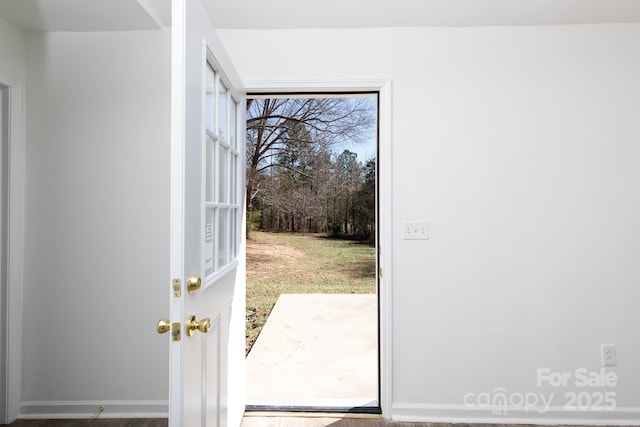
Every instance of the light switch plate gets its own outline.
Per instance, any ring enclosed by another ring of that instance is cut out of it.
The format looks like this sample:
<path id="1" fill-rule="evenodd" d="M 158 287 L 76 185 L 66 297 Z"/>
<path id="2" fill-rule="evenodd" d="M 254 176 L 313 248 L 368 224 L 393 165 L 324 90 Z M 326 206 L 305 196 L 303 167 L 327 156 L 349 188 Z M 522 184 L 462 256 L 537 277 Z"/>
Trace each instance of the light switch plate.
<path id="1" fill-rule="evenodd" d="M 403 240 L 429 240 L 429 221 L 403 221 Z"/>

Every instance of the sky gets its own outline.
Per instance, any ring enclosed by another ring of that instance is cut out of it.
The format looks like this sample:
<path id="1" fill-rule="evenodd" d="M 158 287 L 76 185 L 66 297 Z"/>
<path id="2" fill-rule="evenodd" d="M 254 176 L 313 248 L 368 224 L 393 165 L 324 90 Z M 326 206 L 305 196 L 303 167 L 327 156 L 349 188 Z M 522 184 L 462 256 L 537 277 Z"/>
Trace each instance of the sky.
<path id="1" fill-rule="evenodd" d="M 372 138 L 365 143 L 357 144 L 347 144 L 340 147 L 337 154 L 338 154 L 346 149 L 357 154 L 357 159 L 364 163 L 371 158 L 376 158 L 376 138 Z"/>
<path id="2" fill-rule="evenodd" d="M 377 135 L 375 131 L 375 124 L 374 126 L 374 130 L 372 133 L 371 138 L 363 142 L 358 144 L 352 143 L 347 143 L 336 148 L 337 154 L 338 154 L 347 149 L 352 152 L 356 152 L 358 160 L 364 163 L 368 160 L 376 157 L 377 151 Z M 371 98 L 371 102 L 375 104 L 375 98 Z M 376 114 L 375 109 L 371 114 Z"/>

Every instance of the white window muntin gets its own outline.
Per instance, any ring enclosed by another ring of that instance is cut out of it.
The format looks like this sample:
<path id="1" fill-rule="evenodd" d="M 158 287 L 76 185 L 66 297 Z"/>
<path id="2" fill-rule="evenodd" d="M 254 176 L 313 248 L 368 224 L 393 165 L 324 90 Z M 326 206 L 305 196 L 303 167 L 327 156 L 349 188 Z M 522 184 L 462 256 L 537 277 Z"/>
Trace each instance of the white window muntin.
<path id="1" fill-rule="evenodd" d="M 239 165 L 241 158 L 238 149 L 238 136 L 241 132 L 237 118 L 241 115 L 240 104 L 231 87 L 218 69 L 214 60 L 208 55 L 204 65 L 204 82 L 206 90 L 203 96 L 203 164 L 204 176 L 202 192 L 203 200 L 202 218 L 203 230 L 202 261 L 205 286 L 209 285 L 237 265 L 239 231 L 236 230 L 240 222 L 239 216 L 241 211 L 238 203 L 240 186 Z"/>

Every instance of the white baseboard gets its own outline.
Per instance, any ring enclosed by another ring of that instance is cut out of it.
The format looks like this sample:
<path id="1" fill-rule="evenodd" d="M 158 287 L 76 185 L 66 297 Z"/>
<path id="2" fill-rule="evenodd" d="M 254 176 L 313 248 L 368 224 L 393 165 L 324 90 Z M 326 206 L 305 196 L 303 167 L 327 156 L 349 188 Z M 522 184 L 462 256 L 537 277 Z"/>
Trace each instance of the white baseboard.
<path id="1" fill-rule="evenodd" d="M 94 418 L 168 418 L 168 401 L 164 400 L 155 401 L 147 400 L 111 401 L 106 400 L 102 401 L 23 401 L 20 405 L 20 419 L 71 419 Z M 99 412 L 100 407 L 104 408 L 103 412 Z"/>
<path id="2" fill-rule="evenodd" d="M 406 403 L 394 403 L 391 416 L 393 420 L 409 422 L 458 423 L 473 424 L 505 424 L 566 425 L 640 425 L 640 408 L 617 408 L 610 410 L 568 410 L 563 407 L 551 407 L 546 410 L 542 408 L 501 408 L 497 410 L 484 407 L 471 407 L 464 405 L 437 405 Z"/>

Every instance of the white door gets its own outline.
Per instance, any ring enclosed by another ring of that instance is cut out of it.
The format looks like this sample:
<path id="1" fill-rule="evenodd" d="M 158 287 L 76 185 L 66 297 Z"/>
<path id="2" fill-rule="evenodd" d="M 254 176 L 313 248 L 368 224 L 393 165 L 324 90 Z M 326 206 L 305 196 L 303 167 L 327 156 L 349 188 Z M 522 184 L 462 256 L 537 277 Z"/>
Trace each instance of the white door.
<path id="1" fill-rule="evenodd" d="M 202 0 L 172 0 L 172 140 L 171 209 L 170 322 L 170 378 L 169 427 L 220 426 L 239 426 L 244 409 L 244 343 L 245 313 L 244 220 L 244 159 L 244 94 L 241 84 L 216 35 Z"/>

